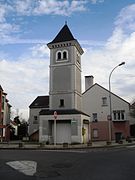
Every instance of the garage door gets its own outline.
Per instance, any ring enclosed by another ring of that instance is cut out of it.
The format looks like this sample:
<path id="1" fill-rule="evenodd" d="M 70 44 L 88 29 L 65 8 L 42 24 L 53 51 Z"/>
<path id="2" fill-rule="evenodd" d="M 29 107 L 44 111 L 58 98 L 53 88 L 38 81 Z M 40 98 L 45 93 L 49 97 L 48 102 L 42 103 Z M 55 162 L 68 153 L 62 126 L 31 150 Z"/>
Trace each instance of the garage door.
<path id="1" fill-rule="evenodd" d="M 65 143 L 66 142 L 67 143 L 71 143 L 71 122 L 70 121 L 66 122 L 65 121 L 63 122 L 58 122 L 57 120 L 56 128 L 57 136 L 56 140 L 58 144 Z M 54 130 L 52 133 L 54 134 Z"/>

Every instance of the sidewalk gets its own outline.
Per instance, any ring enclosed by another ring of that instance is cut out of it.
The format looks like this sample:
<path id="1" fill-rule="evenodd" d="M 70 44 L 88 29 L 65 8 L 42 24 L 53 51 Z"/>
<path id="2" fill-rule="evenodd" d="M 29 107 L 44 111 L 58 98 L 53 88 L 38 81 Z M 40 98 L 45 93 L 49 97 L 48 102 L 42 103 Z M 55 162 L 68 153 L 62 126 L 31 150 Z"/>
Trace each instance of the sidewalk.
<path id="1" fill-rule="evenodd" d="M 70 149 L 84 149 L 101 148 L 119 148 L 129 146 L 135 146 L 135 141 L 133 141 L 129 143 L 127 141 L 123 141 L 123 143 L 121 144 L 113 142 L 109 145 L 106 144 L 106 141 L 94 142 L 92 142 L 92 145 L 83 144 L 67 145 L 69 144 L 55 145 L 57 146 L 51 145 L 47 145 L 42 143 L 38 143 L 24 142 L 18 141 L 14 142 L 13 141 L 9 142 L 6 142 L 0 143 L 0 149 L 18 149 L 33 150 L 37 150 L 41 149 L 46 150 L 53 150 Z"/>

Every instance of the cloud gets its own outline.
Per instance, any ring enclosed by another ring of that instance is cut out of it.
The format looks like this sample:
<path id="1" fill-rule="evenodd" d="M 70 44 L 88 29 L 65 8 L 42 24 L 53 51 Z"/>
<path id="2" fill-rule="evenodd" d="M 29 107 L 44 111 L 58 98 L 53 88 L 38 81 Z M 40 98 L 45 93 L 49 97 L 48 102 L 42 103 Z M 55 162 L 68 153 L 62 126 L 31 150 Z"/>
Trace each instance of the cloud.
<path id="1" fill-rule="evenodd" d="M 32 47 L 31 49 L 32 53 L 32 56 L 37 57 L 41 57 L 39 58 L 44 57 L 48 57 L 49 59 L 49 50 L 46 45 L 41 44 L 37 44 L 37 45 Z"/>
<path id="2" fill-rule="evenodd" d="M 15 39 L 11 36 L 15 33 L 19 32 L 19 26 L 13 23 L 11 23 L 7 22 L 7 19 L 12 11 L 13 11 L 13 7 L 12 6 L 5 3 L 5 4 L 0 3 L 0 38 L 2 43 L 7 40 L 11 41 L 11 39 Z"/>
<path id="3" fill-rule="evenodd" d="M 24 1 L 20 0 L 16 0 L 18 1 L 14 1 L 13 7 L 14 5 L 15 10 L 19 16 L 20 14 L 23 15 L 31 15 L 32 13 L 33 8 L 32 3 L 33 5 L 32 1 L 33 2 L 36 0 L 30 1 L 32 0 L 22 0 Z"/>
<path id="4" fill-rule="evenodd" d="M 0 4 L 0 21 L 4 21 L 6 20 L 5 16 L 10 14 L 11 11 L 17 15 L 18 16 L 24 16 L 43 15 L 62 15 L 66 16 L 70 15 L 75 12 L 79 12 L 84 11 L 87 9 L 86 6 L 89 2 L 88 0 L 81 0 L 79 1 L 75 0 L 69 1 L 71 0 L 63 0 L 65 1 L 57 0 L 18 0 L 9 0 L 5 2 L 1 1 Z M 100 3 L 101 0 L 99 0 Z"/>
<path id="5" fill-rule="evenodd" d="M 78 1 L 74 0 L 70 2 L 70 1 L 67 0 L 63 1 L 52 0 L 48 1 L 50 0 L 44 1 L 43 0 L 38 2 L 36 7 L 33 10 L 33 14 L 39 15 L 46 14 L 57 15 L 61 15 L 68 16 L 75 12 L 80 12 L 86 10 L 85 4 L 88 2 L 84 0 L 85 1 Z"/>
<path id="6" fill-rule="evenodd" d="M 24 17 L 33 16 L 38 16 L 49 15 L 53 16 L 55 15 L 62 16 L 70 16 L 75 13 L 87 11 L 88 6 L 86 6 L 90 3 L 95 4 L 105 2 L 102 0 L 79 0 L 81 1 L 73 0 L 63 0 L 65 1 L 57 0 L 10 0 L 6 1 L 2 0 L 0 2 L 0 25 L 1 29 L 0 30 L 0 34 L 1 44 L 15 43 L 19 41 L 20 40 L 20 42 L 24 41 L 20 39 L 21 33 L 22 33 L 24 29 L 23 28 L 21 22 L 22 22 Z M 13 23 L 13 19 L 18 19 L 18 24 Z"/>
<path id="7" fill-rule="evenodd" d="M 55 0 L 22 0 L 10 0 L 6 1 L 1 1 L 0 4 L 0 34 L 1 44 L 8 43 L 13 43 L 20 40 L 21 42 L 20 36 L 23 31 L 22 25 L 19 20 L 19 17 L 34 16 L 50 15 L 69 16 L 76 12 L 81 12 L 86 10 L 86 4 L 88 3 L 87 0 L 78 1 L 74 0 L 71 1 L 67 0 L 63 1 Z M 18 19 L 18 24 L 13 23 L 13 19 L 16 19 L 14 18 Z"/>
<path id="8" fill-rule="evenodd" d="M 33 100 L 39 95 L 41 95 L 48 94 L 48 90 L 49 82 L 48 83 L 49 77 L 49 60 L 48 53 L 46 49 L 47 48 L 42 45 L 36 45 L 31 48 L 31 53 L 28 54 L 30 55 L 25 55 L 17 61 L 10 61 L 7 59 L 1 59 L 0 62 L 0 81 L 3 88 L 8 95 L 9 103 L 11 103 L 12 106 L 13 104 L 13 111 L 14 109 L 18 109 L 22 112 L 24 110 L 25 114 L 21 116 L 29 118 L 28 117 L 28 112 L 26 116 L 26 111 L 28 111 L 28 107 Z M 37 59 L 37 54 L 32 54 L 33 52 L 32 51 L 34 50 L 38 52 L 40 51 L 40 55 Z"/>
<path id="9" fill-rule="evenodd" d="M 91 0 L 89 1 L 93 4 L 100 3 L 102 3 L 106 0 Z"/>
<path id="10" fill-rule="evenodd" d="M 115 25 L 112 35 L 103 46 L 96 49 L 91 49 L 93 48 L 86 49 L 85 53 L 82 60 L 83 75 L 87 75 L 91 74 L 94 75 L 96 82 L 97 82 L 107 88 L 108 88 L 108 81 L 109 75 L 112 69 L 117 65 L 123 61 L 127 63 L 123 66 L 119 67 L 113 72 L 111 80 L 112 86 L 112 91 L 118 95 L 124 98 L 128 101 L 130 102 L 131 101 L 135 98 L 134 91 L 135 77 L 134 73 L 135 69 L 135 50 L 134 52 L 135 46 L 135 29 L 130 28 L 135 24 L 135 4 L 122 9 L 115 21 L 114 23 Z"/>
<path id="11" fill-rule="evenodd" d="M 6 9 L 4 6 L 0 5 L 0 22 L 4 22 L 5 21 Z"/>
<path id="12" fill-rule="evenodd" d="M 71 2 L 68 0 L 61 1 L 59 0 L 24 0 L 15 0 L 17 1 L 13 1 L 13 5 L 14 9 L 18 15 L 28 16 L 33 15 L 62 15 L 66 16 L 70 15 L 75 12 L 80 12 L 86 10 L 85 4 L 89 3 L 86 1 L 88 0 L 83 0 L 79 1 L 73 0 Z"/>
<path id="13" fill-rule="evenodd" d="M 124 32 L 125 30 L 125 33 L 128 33 L 128 31 L 131 32 L 128 30 L 132 30 L 131 31 L 135 29 L 135 4 L 133 4 L 128 6 L 124 8 L 123 8 L 119 14 L 119 15 L 116 20 L 115 23 L 116 27 L 119 28 L 123 29 Z"/>
<path id="14" fill-rule="evenodd" d="M 12 6 L 11 6 L 8 4 L 4 3 L 4 4 L 0 2 L 0 23 L 5 22 L 6 21 L 6 17 L 7 17 L 9 12 L 13 10 Z"/>

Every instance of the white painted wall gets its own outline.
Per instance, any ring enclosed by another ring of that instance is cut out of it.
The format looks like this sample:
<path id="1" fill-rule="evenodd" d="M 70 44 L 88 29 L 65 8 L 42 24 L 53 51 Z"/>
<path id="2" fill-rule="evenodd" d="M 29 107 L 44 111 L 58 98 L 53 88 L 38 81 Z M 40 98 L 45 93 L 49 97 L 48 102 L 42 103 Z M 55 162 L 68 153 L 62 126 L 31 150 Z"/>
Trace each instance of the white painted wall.
<path id="1" fill-rule="evenodd" d="M 65 121 L 65 120 L 69 121 L 69 120 L 73 121 L 77 121 L 77 134 L 75 135 L 71 135 L 71 143 L 77 143 L 75 142 L 82 143 L 83 143 L 82 129 L 83 125 L 83 120 L 85 119 L 89 120 L 89 117 L 84 115 L 78 114 L 79 115 L 73 114 L 69 115 L 58 115 L 58 117 L 56 121 L 57 124 L 59 124 L 59 121 Z M 48 120 L 52 120 L 53 122 L 54 118 L 53 115 L 40 115 L 40 119 L 39 134 L 39 140 L 40 142 L 47 141 L 48 141 Z M 63 138 L 65 134 L 64 133 L 64 129 L 62 131 L 63 133 Z M 63 129 L 64 127 L 64 126 L 63 124 Z M 45 132 L 46 134 L 46 135 L 44 134 Z M 59 143 L 59 140 L 58 141 Z"/>
<path id="2" fill-rule="evenodd" d="M 82 110 L 91 116 L 91 121 L 92 119 L 92 113 L 97 113 L 98 115 L 98 121 L 107 121 L 107 116 L 109 113 L 109 93 L 108 91 L 97 84 L 96 84 L 93 86 L 83 94 L 82 99 Z M 128 103 L 117 96 L 116 97 L 113 93 L 111 96 L 112 102 L 112 111 L 115 110 L 125 110 L 126 120 L 130 120 L 129 111 L 129 105 Z M 102 98 L 104 97 L 107 97 L 107 106 L 103 106 L 102 102 Z"/>
<path id="3" fill-rule="evenodd" d="M 44 108 L 31 108 L 29 111 L 29 121 L 28 119 L 29 123 L 29 129 L 28 130 L 30 136 L 32 134 L 39 129 L 39 112 Z M 37 124 L 32 123 L 34 122 L 34 116 L 37 116 L 38 118 Z"/>

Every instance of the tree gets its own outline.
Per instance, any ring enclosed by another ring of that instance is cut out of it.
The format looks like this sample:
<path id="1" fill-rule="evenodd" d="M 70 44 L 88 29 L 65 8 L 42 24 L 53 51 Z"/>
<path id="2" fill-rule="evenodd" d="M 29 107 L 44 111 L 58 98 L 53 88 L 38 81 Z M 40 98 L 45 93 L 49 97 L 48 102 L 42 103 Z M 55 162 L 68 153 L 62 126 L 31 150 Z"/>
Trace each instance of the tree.
<path id="1" fill-rule="evenodd" d="M 16 116 L 13 121 L 14 123 L 17 127 L 17 134 L 15 138 L 16 139 L 22 140 L 23 137 L 27 137 L 28 135 L 28 124 L 25 120 L 21 121 L 20 122 L 20 117 L 18 116 Z"/>
<path id="2" fill-rule="evenodd" d="M 20 119 L 19 121 L 19 116 L 17 116 L 14 118 L 14 122 L 18 125 L 21 124 Z"/>
<path id="3" fill-rule="evenodd" d="M 29 136 L 28 135 L 28 123 L 24 121 L 22 122 L 21 123 L 18 127 L 18 135 L 19 139 L 23 139 L 21 138 Z"/>

